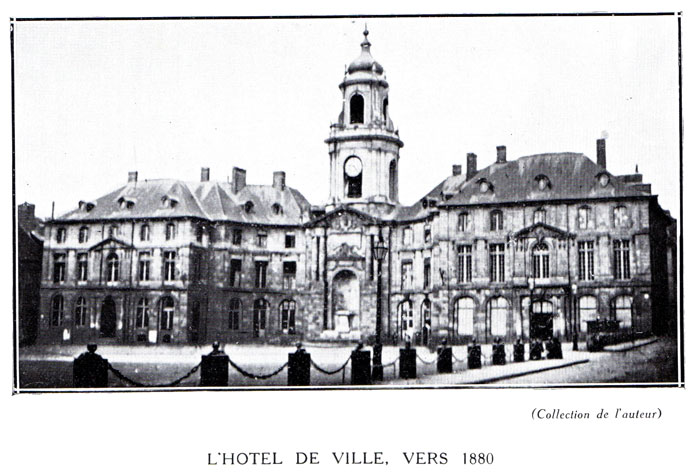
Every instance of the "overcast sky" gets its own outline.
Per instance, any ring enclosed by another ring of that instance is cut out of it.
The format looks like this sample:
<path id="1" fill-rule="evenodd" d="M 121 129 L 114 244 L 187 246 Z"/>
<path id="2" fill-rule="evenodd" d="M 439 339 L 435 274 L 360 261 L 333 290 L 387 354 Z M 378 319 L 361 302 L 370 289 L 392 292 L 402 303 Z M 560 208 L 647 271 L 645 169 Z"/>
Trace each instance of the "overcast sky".
<path id="1" fill-rule="evenodd" d="M 140 179 L 171 178 L 198 181 L 201 167 L 211 167 L 211 179 L 226 181 L 234 165 L 247 169 L 248 184 L 271 184 L 273 170 L 286 170 L 288 184 L 300 190 L 313 204 L 323 204 L 328 196 L 328 157 L 325 139 L 341 108 L 339 85 L 346 65 L 359 55 L 364 21 L 359 19 L 291 20 L 21 22 L 15 25 L 16 169 L 17 202 L 34 202 L 39 216 L 48 217 L 54 200 L 57 216 L 77 206 L 79 200 L 92 200 L 125 184 L 129 170 L 138 170 Z M 595 160 L 595 139 L 607 134 L 608 169 L 615 174 L 632 173 L 637 165 L 663 206 L 678 215 L 679 144 L 678 118 L 677 18 L 676 17 L 606 17 L 367 19 L 373 55 L 384 66 L 390 86 L 390 113 L 404 143 L 400 164 L 400 201 L 411 205 L 450 173 L 452 163 L 465 164 L 467 151 L 478 154 L 480 168 L 494 162 L 496 145 L 507 145 L 509 159 L 542 152 L 581 152 Z"/>

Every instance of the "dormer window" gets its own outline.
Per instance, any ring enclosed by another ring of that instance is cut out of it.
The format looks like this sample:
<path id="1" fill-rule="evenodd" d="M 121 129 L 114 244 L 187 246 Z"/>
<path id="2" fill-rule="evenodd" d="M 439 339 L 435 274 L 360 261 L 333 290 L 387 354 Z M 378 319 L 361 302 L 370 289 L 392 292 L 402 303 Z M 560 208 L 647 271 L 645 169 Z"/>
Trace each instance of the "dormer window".
<path id="1" fill-rule="evenodd" d="M 163 196 L 161 200 L 161 204 L 163 208 L 174 208 L 177 206 L 178 202 L 176 199 L 166 195 L 164 196 Z"/>
<path id="2" fill-rule="evenodd" d="M 81 211 L 90 212 L 95 206 L 95 204 L 91 202 L 81 201 L 79 201 L 79 206 L 78 206 Z"/>
<path id="3" fill-rule="evenodd" d="M 535 177 L 536 185 L 537 183 L 537 188 L 541 191 L 543 191 L 551 187 L 551 184 L 549 178 L 545 175 L 542 175 L 542 174 Z"/>
<path id="4" fill-rule="evenodd" d="M 596 177 L 600 186 L 605 187 L 609 184 L 610 180 L 610 175 L 606 172 L 602 172 L 595 176 Z"/>
<path id="5" fill-rule="evenodd" d="M 131 209 L 134 207 L 135 203 L 134 201 L 123 197 L 120 197 L 118 201 L 121 210 L 122 209 Z"/>
<path id="6" fill-rule="evenodd" d="M 254 203 L 251 201 L 247 201 L 244 205 L 244 209 L 247 214 L 249 214 L 252 212 L 254 207 Z"/>
<path id="7" fill-rule="evenodd" d="M 272 206 L 272 210 L 275 215 L 279 215 L 283 214 L 283 210 L 282 206 L 278 203 L 274 203 Z"/>
<path id="8" fill-rule="evenodd" d="M 485 193 L 493 191 L 493 187 L 491 183 L 485 179 L 483 178 L 478 181 L 479 187 L 479 189 L 481 193 Z"/>

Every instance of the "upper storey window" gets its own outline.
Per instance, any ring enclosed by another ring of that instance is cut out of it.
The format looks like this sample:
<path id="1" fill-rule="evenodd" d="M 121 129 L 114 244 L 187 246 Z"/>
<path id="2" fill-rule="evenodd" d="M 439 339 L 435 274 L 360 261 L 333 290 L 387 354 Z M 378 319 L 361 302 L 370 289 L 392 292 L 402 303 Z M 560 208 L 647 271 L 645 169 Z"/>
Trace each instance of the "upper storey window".
<path id="1" fill-rule="evenodd" d="M 63 243 L 65 242 L 67 233 L 65 228 L 62 227 L 57 229 L 56 236 L 56 242 L 59 243 Z"/>
<path id="2" fill-rule="evenodd" d="M 548 177 L 544 175 L 537 175 L 535 179 L 537 187 L 540 191 L 546 190 L 547 189 L 551 187 L 550 181 Z"/>
<path id="3" fill-rule="evenodd" d="M 364 101 L 363 97 L 359 94 L 354 94 L 350 100 L 350 124 L 360 124 L 364 123 Z"/>
<path id="4" fill-rule="evenodd" d="M 584 230 L 589 228 L 590 218 L 591 217 L 590 208 L 586 206 L 583 206 L 578 209 L 578 229 Z"/>
<path id="5" fill-rule="evenodd" d="M 536 224 L 545 224 L 546 222 L 546 211 L 543 209 L 538 209 L 534 211 L 533 218 L 533 222 Z"/>
<path id="6" fill-rule="evenodd" d="M 629 227 L 629 217 L 626 206 L 618 206 L 613 209 L 613 219 L 614 227 L 620 228 L 623 227 Z"/>
<path id="7" fill-rule="evenodd" d="M 490 212 L 490 230 L 494 231 L 503 229 L 503 212 L 499 210 L 495 210 Z"/>
<path id="8" fill-rule="evenodd" d="M 384 119 L 387 119 L 388 109 L 388 99 L 386 96 L 383 100 L 383 115 Z"/>

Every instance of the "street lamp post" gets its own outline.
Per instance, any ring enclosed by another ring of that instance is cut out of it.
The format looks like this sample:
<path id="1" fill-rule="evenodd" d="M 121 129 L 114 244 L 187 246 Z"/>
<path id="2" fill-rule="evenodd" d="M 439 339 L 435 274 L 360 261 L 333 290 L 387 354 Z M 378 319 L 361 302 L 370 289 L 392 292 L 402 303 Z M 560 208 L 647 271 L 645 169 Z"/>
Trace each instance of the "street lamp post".
<path id="1" fill-rule="evenodd" d="M 377 273 L 377 289 L 376 312 L 376 334 L 375 343 L 373 349 L 373 358 L 372 379 L 375 381 L 383 381 L 382 351 L 382 262 L 386 255 L 388 249 L 383 240 L 381 230 L 378 243 L 373 248 L 373 257 L 377 262 L 378 266 Z"/>

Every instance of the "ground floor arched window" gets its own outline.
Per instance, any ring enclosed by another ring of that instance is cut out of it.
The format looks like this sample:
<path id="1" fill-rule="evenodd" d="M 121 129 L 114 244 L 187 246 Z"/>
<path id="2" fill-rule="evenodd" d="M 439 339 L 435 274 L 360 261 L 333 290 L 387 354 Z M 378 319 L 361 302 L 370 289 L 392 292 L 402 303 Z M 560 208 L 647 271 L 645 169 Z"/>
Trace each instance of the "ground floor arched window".
<path id="1" fill-rule="evenodd" d="M 632 298 L 629 296 L 623 295 L 625 296 L 619 296 L 614 299 L 611 304 L 611 317 L 619 322 L 619 328 L 632 328 Z"/>
<path id="2" fill-rule="evenodd" d="M 160 329 L 165 330 L 171 330 L 173 327 L 173 320 L 175 308 L 173 297 L 167 296 L 161 299 L 160 306 Z"/>
<path id="3" fill-rule="evenodd" d="M 295 325 L 296 305 L 295 301 L 291 300 L 285 300 L 281 302 L 280 308 L 281 324 L 281 329 L 283 333 L 290 334 L 295 334 Z"/>
<path id="4" fill-rule="evenodd" d="M 588 321 L 592 321 L 596 320 L 598 316 L 597 311 L 597 299 L 593 296 L 583 296 L 579 298 L 579 318 L 581 326 L 581 332 L 587 332 L 587 325 Z"/>
<path id="5" fill-rule="evenodd" d="M 86 299 L 83 297 L 78 297 L 75 304 L 75 326 L 83 326 L 87 325 L 88 319 L 88 309 Z"/>
<path id="6" fill-rule="evenodd" d="M 148 321 L 149 317 L 148 304 L 148 298 L 142 298 L 138 300 L 136 308 L 136 314 L 135 327 L 140 329 L 143 328 L 147 328 L 149 323 Z"/>
<path id="7" fill-rule="evenodd" d="M 507 332 L 508 301 L 502 297 L 495 297 L 490 300 L 488 304 L 488 310 L 490 334 L 496 337 L 506 336 Z"/>
<path id="8" fill-rule="evenodd" d="M 265 299 L 261 298 L 254 301 L 253 310 L 253 337 L 259 337 L 262 331 L 265 331 L 269 304 Z"/>
<path id="9" fill-rule="evenodd" d="M 228 318 L 228 329 L 235 330 L 235 331 L 240 329 L 240 321 L 241 317 L 242 307 L 241 301 L 237 298 L 230 299 Z"/>
<path id="10" fill-rule="evenodd" d="M 414 327 L 413 310 L 413 305 L 411 301 L 407 300 L 399 304 L 398 309 L 398 313 L 400 324 L 400 337 L 404 340 L 411 340 L 413 336 Z"/>
<path id="11" fill-rule="evenodd" d="M 51 326 L 60 326 L 63 324 L 64 314 L 64 299 L 62 295 L 55 295 L 51 301 L 51 313 L 50 322 Z"/>
<path id="12" fill-rule="evenodd" d="M 463 336 L 474 336 L 474 318 L 475 306 L 474 299 L 470 297 L 462 297 L 457 300 L 455 304 L 455 312 L 457 324 L 457 334 Z"/>

